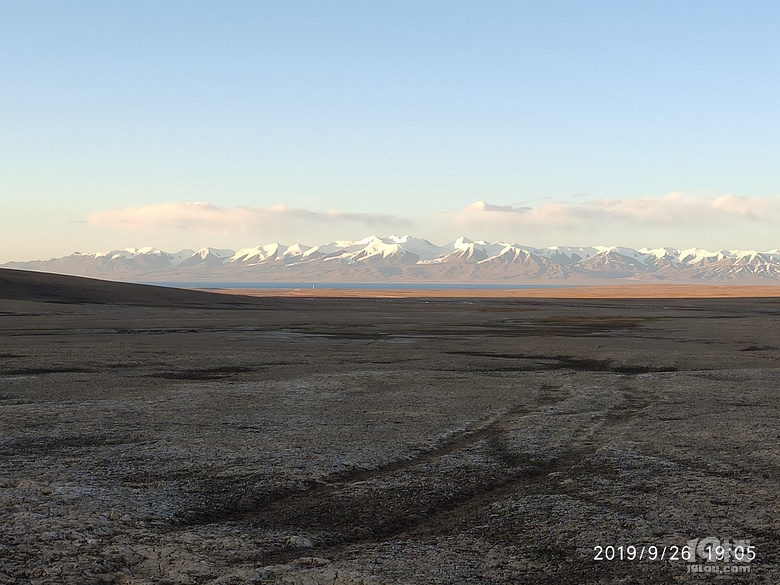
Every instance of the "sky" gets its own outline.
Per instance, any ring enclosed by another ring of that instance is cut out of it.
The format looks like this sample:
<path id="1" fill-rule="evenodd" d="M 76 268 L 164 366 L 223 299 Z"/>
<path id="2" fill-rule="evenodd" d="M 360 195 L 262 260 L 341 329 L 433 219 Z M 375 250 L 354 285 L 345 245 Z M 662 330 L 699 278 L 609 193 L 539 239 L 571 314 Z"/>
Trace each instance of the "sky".
<path id="1" fill-rule="evenodd" d="M 150 245 L 168 251 L 207 246 L 236 249 L 275 241 L 313 245 L 337 239 L 410 234 L 442 244 L 462 236 L 535 246 L 580 245 L 664 246 L 771 250 L 780 248 L 780 39 L 780 3 L 773 1 L 667 0 L 491 1 L 217 1 L 5 0 L 0 6 L 0 263 Z"/>

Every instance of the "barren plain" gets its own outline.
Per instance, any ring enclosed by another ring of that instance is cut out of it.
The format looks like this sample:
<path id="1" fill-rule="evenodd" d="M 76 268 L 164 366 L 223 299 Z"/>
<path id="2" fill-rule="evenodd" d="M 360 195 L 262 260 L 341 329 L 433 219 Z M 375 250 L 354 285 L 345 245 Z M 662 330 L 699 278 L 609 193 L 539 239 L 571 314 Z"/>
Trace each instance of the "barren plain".
<path id="1" fill-rule="evenodd" d="M 257 298 L 135 286 L 4 270 L 0 271 L 0 583 L 148 584 L 255 583 L 599 583 L 780 583 L 780 300 L 776 298 Z M 751 547 L 755 557 L 708 563 L 701 557 L 707 537 L 729 547 Z M 678 550 L 693 540 L 694 560 L 681 559 Z M 613 547 L 614 559 L 595 560 L 600 548 Z M 707 573 L 692 574 L 691 567 L 710 567 Z"/>

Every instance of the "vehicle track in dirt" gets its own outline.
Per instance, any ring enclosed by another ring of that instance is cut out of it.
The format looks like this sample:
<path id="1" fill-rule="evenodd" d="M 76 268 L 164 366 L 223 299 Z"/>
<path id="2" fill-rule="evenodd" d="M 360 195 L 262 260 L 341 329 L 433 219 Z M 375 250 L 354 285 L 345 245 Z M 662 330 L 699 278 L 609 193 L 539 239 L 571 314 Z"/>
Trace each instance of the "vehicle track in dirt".
<path id="1" fill-rule="evenodd" d="M 232 522 L 266 528 L 293 529 L 303 534 L 318 534 L 310 540 L 293 540 L 289 545 L 273 550 L 258 550 L 257 560 L 267 565 L 282 564 L 313 555 L 335 556 L 349 546 L 377 544 L 387 540 L 428 538 L 445 535 L 468 526 L 484 507 L 518 494 L 541 493 L 550 488 L 552 474 L 566 473 L 581 465 L 613 440 L 637 413 L 653 404 L 650 396 L 624 387 L 622 402 L 594 421 L 592 430 L 596 440 L 586 440 L 545 459 L 529 458 L 506 447 L 507 435 L 522 425 L 528 416 L 553 410 L 571 398 L 571 393 L 563 388 L 547 386 L 541 390 L 537 401 L 529 405 L 516 405 L 495 416 L 456 434 L 436 446 L 408 459 L 394 461 L 374 469 L 357 471 L 328 479 L 327 483 L 301 491 L 282 494 L 243 508 L 226 510 L 192 519 L 187 524 Z M 478 464 L 467 466 L 453 492 L 452 478 L 440 475 L 436 465 L 451 456 L 484 457 L 486 453 L 490 460 L 487 469 Z M 353 518 L 343 512 L 350 509 L 362 511 Z M 397 487 L 405 485 L 403 498 L 397 498 Z M 398 502 L 400 507 L 382 505 L 389 500 Z"/>
<path id="2" fill-rule="evenodd" d="M 294 507 L 303 501 L 313 501 L 320 500 L 347 487 L 381 478 L 435 461 L 440 458 L 465 449 L 479 442 L 500 436 L 506 427 L 508 422 L 553 406 L 565 400 L 570 395 L 559 387 L 547 386 L 543 385 L 539 391 L 539 397 L 534 403 L 514 405 L 498 414 L 486 418 L 467 428 L 454 432 L 437 442 L 433 447 L 421 450 L 412 457 L 391 461 L 384 465 L 369 469 L 360 469 L 333 475 L 316 482 L 312 482 L 303 490 L 285 490 L 263 494 L 256 500 L 232 506 L 222 510 L 206 510 L 193 512 L 186 518 L 180 519 L 183 525 L 192 525 L 230 521 L 246 521 L 263 514 L 288 507 Z"/>

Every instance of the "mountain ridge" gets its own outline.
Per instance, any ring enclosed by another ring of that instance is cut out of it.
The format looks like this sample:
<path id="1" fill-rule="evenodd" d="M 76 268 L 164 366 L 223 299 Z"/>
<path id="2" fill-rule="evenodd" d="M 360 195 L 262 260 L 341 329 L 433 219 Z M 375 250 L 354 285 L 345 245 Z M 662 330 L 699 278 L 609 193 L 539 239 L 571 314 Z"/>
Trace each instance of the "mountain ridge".
<path id="1" fill-rule="evenodd" d="M 287 245 L 276 242 L 236 250 L 205 247 L 198 250 L 187 249 L 172 253 L 154 247 L 132 248 L 84 254 L 78 252 L 64 257 L 24 262 L 7 262 L 0 267 L 133 281 L 266 282 L 473 282 L 517 284 L 543 282 L 574 284 L 614 281 L 661 282 L 775 282 L 780 280 L 780 249 L 765 251 L 659 247 L 634 249 L 620 246 L 553 246 L 541 248 L 500 241 L 473 240 L 463 237 L 441 246 L 424 239 L 408 235 L 381 237 L 372 235 L 360 240 L 339 240 L 312 246 L 296 243 Z"/>

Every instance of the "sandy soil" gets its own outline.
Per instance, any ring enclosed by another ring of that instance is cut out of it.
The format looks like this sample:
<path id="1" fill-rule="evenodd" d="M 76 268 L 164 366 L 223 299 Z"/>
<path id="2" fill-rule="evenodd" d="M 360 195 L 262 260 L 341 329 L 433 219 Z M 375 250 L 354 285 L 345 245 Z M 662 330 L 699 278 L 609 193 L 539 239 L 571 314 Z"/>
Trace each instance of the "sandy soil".
<path id="1" fill-rule="evenodd" d="M 780 583 L 780 299 L 548 299 L 506 298 L 400 299 L 254 298 L 92 284 L 87 280 L 36 279 L 0 271 L 0 583 L 530 583 L 690 583 L 715 579 L 691 575 L 690 567 L 748 567 L 751 572 L 720 578 L 732 583 Z M 667 558 L 690 540 L 709 538 L 755 548 L 752 563 L 706 563 L 693 549 L 695 562 Z M 594 560 L 598 547 L 645 547 L 642 560 Z M 650 560 L 650 546 L 666 547 L 664 560 Z"/>

